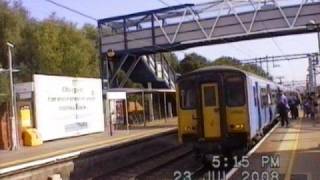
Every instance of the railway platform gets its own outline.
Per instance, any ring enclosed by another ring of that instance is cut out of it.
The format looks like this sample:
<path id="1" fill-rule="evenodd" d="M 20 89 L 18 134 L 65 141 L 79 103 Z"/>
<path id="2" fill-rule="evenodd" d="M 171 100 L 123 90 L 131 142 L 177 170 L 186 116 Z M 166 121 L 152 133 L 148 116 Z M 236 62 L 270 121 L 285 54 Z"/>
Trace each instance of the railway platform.
<path id="1" fill-rule="evenodd" d="M 319 118 L 315 121 L 306 118 L 302 118 L 298 120 L 291 120 L 288 128 L 280 127 L 279 124 L 274 127 L 257 146 L 253 149 L 245 156 L 239 162 L 227 175 L 227 179 L 233 180 L 240 179 L 268 179 L 301 180 L 311 180 L 320 179 L 320 173 L 319 169 L 320 165 L 320 123 Z"/>
<path id="2" fill-rule="evenodd" d="M 82 153 L 93 152 L 102 149 L 111 149 L 126 144 L 143 141 L 145 139 L 159 136 L 168 133 L 175 132 L 177 128 L 177 118 L 171 118 L 166 120 L 158 120 L 154 122 L 147 123 L 146 126 L 134 127 L 128 131 L 126 130 L 120 130 L 112 136 L 107 135 L 107 133 L 99 133 L 64 139 L 47 142 L 40 146 L 32 147 L 24 147 L 15 151 L 0 151 L 0 177 L 6 174 L 25 169 L 37 167 L 63 159 L 71 159 L 79 157 Z"/>

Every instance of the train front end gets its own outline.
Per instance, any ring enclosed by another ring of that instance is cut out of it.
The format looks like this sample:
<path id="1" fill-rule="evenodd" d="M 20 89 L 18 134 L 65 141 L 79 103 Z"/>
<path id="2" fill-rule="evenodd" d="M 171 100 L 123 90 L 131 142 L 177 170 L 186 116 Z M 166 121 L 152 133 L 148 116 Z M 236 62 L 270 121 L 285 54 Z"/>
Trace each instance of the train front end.
<path id="1" fill-rule="evenodd" d="M 202 155 L 213 154 L 225 154 L 237 148 L 241 148 L 247 144 L 249 129 L 249 119 L 247 103 L 246 82 L 246 75 L 242 72 L 233 68 L 225 68 L 213 67 L 198 70 L 183 76 L 177 81 L 177 96 L 179 141 L 185 143 L 190 143 L 194 144 L 195 150 Z"/>

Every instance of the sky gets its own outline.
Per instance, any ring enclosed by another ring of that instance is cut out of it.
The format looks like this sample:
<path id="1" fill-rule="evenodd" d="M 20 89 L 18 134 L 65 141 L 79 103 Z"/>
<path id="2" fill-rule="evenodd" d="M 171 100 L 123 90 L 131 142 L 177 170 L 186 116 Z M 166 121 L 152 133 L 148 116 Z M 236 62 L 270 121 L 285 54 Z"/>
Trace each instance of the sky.
<path id="1" fill-rule="evenodd" d="M 310 34 L 287 36 L 264 39 L 237 42 L 219 45 L 215 45 L 193 48 L 177 52 L 175 52 L 180 59 L 183 59 L 185 53 L 195 52 L 211 60 L 215 59 L 222 56 L 229 56 L 241 59 L 279 55 L 316 52 L 318 50 L 317 41 L 317 36 L 314 32 Z M 77 10 L 94 18 L 99 19 L 115 16 L 124 15 L 136 12 L 166 7 L 165 4 L 174 5 L 185 3 L 197 3 L 206 2 L 209 0 L 89 0 L 56 0 L 54 1 Z M 41 20 L 47 17 L 54 12 L 58 17 L 62 17 L 69 21 L 73 22 L 80 26 L 86 23 L 97 25 L 96 21 L 81 16 L 64 9 L 46 1 L 47 0 L 20 0 L 29 12 L 31 17 Z M 273 68 L 273 65 L 269 65 L 269 70 L 273 77 L 284 76 L 284 81 L 305 80 L 307 71 L 307 59 L 303 60 L 277 63 L 280 67 Z"/>

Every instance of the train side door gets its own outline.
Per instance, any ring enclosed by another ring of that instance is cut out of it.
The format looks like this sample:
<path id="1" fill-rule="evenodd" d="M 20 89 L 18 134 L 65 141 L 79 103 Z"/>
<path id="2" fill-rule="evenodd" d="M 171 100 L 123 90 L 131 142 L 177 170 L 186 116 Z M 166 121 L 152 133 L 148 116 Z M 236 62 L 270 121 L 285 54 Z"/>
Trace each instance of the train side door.
<path id="1" fill-rule="evenodd" d="M 207 83 L 201 85 L 202 103 L 202 107 L 204 134 L 204 138 L 216 138 L 221 136 L 221 132 L 220 123 L 221 120 L 220 115 L 219 96 L 218 89 L 218 84 L 216 83 Z"/>
<path id="2" fill-rule="evenodd" d="M 257 101 L 258 115 L 258 126 L 260 131 L 262 124 L 261 110 L 260 103 L 260 97 L 259 99 L 260 92 L 258 82 L 255 82 L 255 88 L 256 86 L 255 90 L 256 88 L 255 96 Z"/>

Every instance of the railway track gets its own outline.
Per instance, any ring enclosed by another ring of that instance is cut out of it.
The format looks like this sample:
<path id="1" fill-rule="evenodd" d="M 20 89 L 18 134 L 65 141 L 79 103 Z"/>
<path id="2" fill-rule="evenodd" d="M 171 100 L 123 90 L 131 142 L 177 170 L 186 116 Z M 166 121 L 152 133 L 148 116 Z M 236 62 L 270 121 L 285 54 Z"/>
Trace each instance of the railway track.
<path id="1" fill-rule="evenodd" d="M 178 145 L 164 150 L 151 156 L 146 156 L 146 158 L 145 158 L 121 168 L 116 170 L 117 171 L 112 172 L 100 177 L 94 179 L 97 179 L 95 180 L 106 179 L 112 179 L 116 180 L 127 179 L 145 179 L 146 175 L 151 172 L 157 171 L 159 169 L 180 159 L 189 156 L 192 152 L 192 148 L 189 146 L 182 145 Z"/>
<path id="2" fill-rule="evenodd" d="M 196 161 L 192 151 L 189 152 L 182 156 L 177 156 L 176 158 L 161 165 L 159 165 L 154 168 L 139 175 L 136 179 L 142 180 L 149 179 L 179 179 L 179 177 L 187 176 L 191 177 L 193 172 L 194 172 L 199 169 L 203 165 L 198 161 Z"/>
<path id="3" fill-rule="evenodd" d="M 134 158 L 138 159 L 138 160 L 125 163 L 127 165 L 111 170 L 106 170 L 106 173 L 101 176 L 93 178 L 91 179 L 98 180 L 106 180 L 104 179 L 116 180 L 139 179 L 137 180 L 153 179 L 169 179 L 204 179 L 213 178 L 212 175 L 216 171 L 203 165 L 200 161 L 195 158 L 191 145 L 180 145 L 177 143 L 167 147 L 157 146 L 152 149 L 157 150 L 152 153 L 145 153 L 145 150 L 141 150 L 141 152 L 132 154 L 131 153 L 132 157 L 127 157 L 128 160 Z M 250 150 L 244 151 L 240 154 L 236 155 L 247 155 L 251 153 L 255 147 L 254 145 Z M 226 169 L 223 168 L 218 171 L 224 171 L 226 175 L 235 169 L 230 168 Z M 138 156 L 142 156 L 138 158 Z"/>

